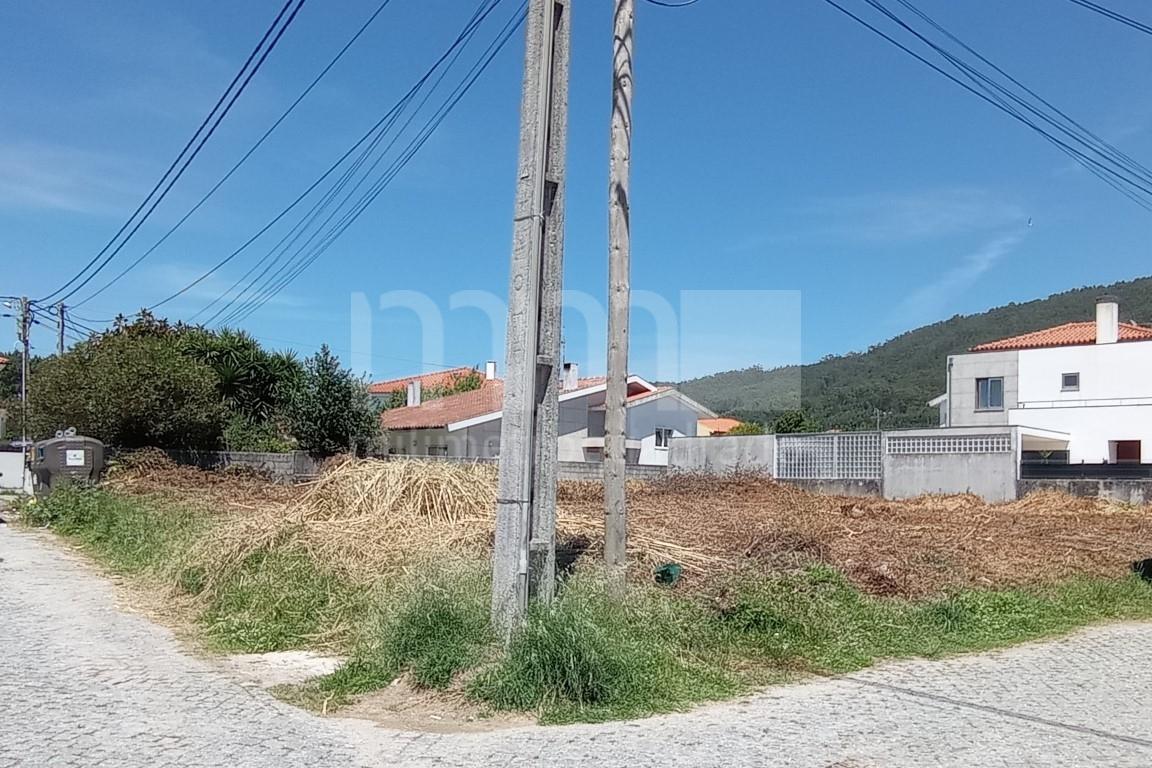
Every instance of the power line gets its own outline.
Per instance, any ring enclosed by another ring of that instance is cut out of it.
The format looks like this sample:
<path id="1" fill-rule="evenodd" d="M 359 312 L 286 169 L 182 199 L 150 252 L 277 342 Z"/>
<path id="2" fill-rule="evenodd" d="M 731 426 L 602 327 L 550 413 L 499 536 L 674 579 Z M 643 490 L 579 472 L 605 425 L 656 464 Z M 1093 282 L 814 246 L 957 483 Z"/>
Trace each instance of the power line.
<path id="1" fill-rule="evenodd" d="M 1152 26 L 1136 20 L 1101 5 L 1090 0 L 1070 0 L 1070 2 L 1095 12 L 1108 18 L 1126 25 L 1146 34 L 1152 34 Z"/>
<path id="2" fill-rule="evenodd" d="M 995 71 L 1080 131 L 1092 141 L 1104 147 L 1117 161 L 1130 164 L 1146 175 L 1152 176 L 1152 171 L 1122 151 L 1112 145 L 1026 85 L 958 38 L 917 7 L 909 0 L 896 0 L 902 5 L 939 32 L 987 65 Z"/>
<path id="3" fill-rule="evenodd" d="M 998 106 L 1037 131 L 1047 140 L 1082 166 L 1113 188 L 1147 210 L 1152 210 L 1152 202 L 1146 196 L 1152 194 L 1152 173 L 1145 167 L 1074 120 L 975 52 L 977 56 L 1064 119 L 1063 123 L 937 45 L 910 27 L 876 0 L 864 0 L 928 45 L 955 67 Z M 1102 158 L 1115 164 L 1123 173 L 1078 150 L 1049 133 L 1020 112 L 1012 103 L 1021 107 Z M 916 8 L 907 0 L 898 0 L 965 48 L 970 49 Z"/>
<path id="4" fill-rule="evenodd" d="M 66 299 L 80 290 L 105 268 L 134 235 L 155 210 L 209 140 L 294 20 L 306 0 L 295 0 L 295 5 L 282 26 L 279 22 L 294 0 L 287 1 L 237 75 L 173 163 L 113 238 L 71 279 L 65 285 L 38 301 L 42 303 L 61 293 L 99 262 L 94 270 L 62 298 Z M 108 254 L 109 249 L 129 226 L 132 227 L 116 247 Z M 249 66 L 256 55 L 260 55 L 253 66 Z M 264 45 L 274 33 L 271 41 L 266 48 Z M 139 215 L 147 205 L 149 210 Z M 211 126 L 204 130 L 210 121 Z M 172 173 L 178 164 L 179 169 Z M 162 185 L 163 190 L 156 194 Z"/>
<path id="5" fill-rule="evenodd" d="M 526 2 L 517 11 L 460 82 L 403 151 L 363 195 L 321 237 L 322 230 L 330 224 L 384 158 L 419 111 L 419 106 L 401 130 L 337 207 L 287 262 L 261 284 L 243 305 L 224 318 L 221 323 L 237 322 L 246 318 L 263 305 L 319 258 L 354 222 L 405 167 L 471 87 L 523 22 Z M 435 90 L 434 86 L 421 102 L 421 108 Z M 254 286 L 259 276 L 243 291 L 248 293 Z M 221 310 L 207 322 L 213 322 L 222 315 Z M 308 255 L 303 253 L 320 237 Z"/>
<path id="6" fill-rule="evenodd" d="M 467 81 L 461 84 L 417 137 L 412 140 L 406 150 L 374 185 L 326 235 L 310 254 L 300 259 L 284 273 L 282 277 L 256 300 L 232 315 L 226 322 L 242 322 L 293 281 L 325 253 L 338 238 L 345 232 L 407 165 L 487 68 L 523 22 L 524 16 L 521 11 L 505 27 L 501 35 L 489 48 L 484 59 L 475 65 Z"/>
<path id="7" fill-rule="evenodd" d="M 1007 93 L 1009 97 L 1031 111 L 1037 111 L 973 68 L 917 33 L 874 0 L 864 0 L 899 23 L 929 45 L 970 79 L 980 81 L 973 85 L 965 82 L 834 0 L 825 0 L 826 3 L 956 84 L 1003 111 L 1041 135 L 1090 171 L 1144 207 L 1149 207 L 1152 203 L 1140 196 L 1140 192 L 1152 196 L 1152 179 L 1123 163 L 1119 167 L 1136 178 L 1131 178 L 1091 157 L 1048 131 L 996 94 L 988 92 L 988 87 Z M 1068 133 L 1067 128 L 1057 125 L 1063 132 Z M 1042 116 L 1048 122 L 1052 122 L 1051 118 Z M 1084 144 L 1082 137 L 1074 137 Z"/>
<path id="8" fill-rule="evenodd" d="M 137 266 L 156 250 L 213 196 L 216 192 L 251 156 L 310 93 L 316 86 L 343 57 L 391 2 L 391 0 L 383 0 L 352 36 L 329 62 L 276 120 L 207 193 L 160 238 L 131 263 L 115 276 L 93 292 L 73 305 L 77 307 L 85 304 L 103 292 Z"/>
<path id="9" fill-rule="evenodd" d="M 240 246 L 187 285 L 147 308 L 150 312 L 172 301 L 198 285 L 232 261 L 301 203 L 366 142 L 370 141 L 374 136 L 423 86 L 436 72 L 439 68 L 465 40 L 473 25 L 479 24 L 502 0 L 485 0 L 479 5 L 483 12 L 477 19 L 476 14 L 465 29 L 409 91 L 387 112 L 354 144 L 343 154 L 318 178 L 296 198 Z"/>
<path id="10" fill-rule="evenodd" d="M 338 196 L 388 134 L 415 97 L 419 90 L 410 90 L 394 108 L 387 121 L 335 183 L 268 252 L 258 260 L 224 292 L 192 316 L 192 320 L 205 313 L 230 294 L 263 265 L 264 269 L 251 280 L 249 287 L 264 278 L 268 273 L 295 244 L 307 229 L 316 219 Z M 477 21 L 481 19 L 482 13 L 488 5 L 486 0 L 475 11 L 465 27 L 463 45 L 458 46 L 415 110 L 369 170 L 353 189 L 353 193 L 363 182 L 411 122 L 449 72 L 478 28 Z M 247 287 L 208 319 L 205 324 L 210 324 L 237 301 L 248 291 Z M 422 80 L 419 85 L 421 89 L 428 80 Z M 311 243 L 314 233 L 305 243 Z"/>
<path id="11" fill-rule="evenodd" d="M 1023 121 L 1095 175 L 1145 209 L 1152 210 L 1152 202 L 1140 196 L 1140 192 L 1152 196 L 1152 174 L 1147 169 L 1072 120 L 1059 110 L 1053 109 L 1079 130 L 1074 130 L 1047 114 L 919 33 L 882 4 L 879 0 L 864 1 L 922 41 L 956 68 L 987 96 L 988 100 L 1009 114 Z M 1110 160 L 1131 177 L 1127 177 L 1051 135 L 1007 102 L 1013 102 L 1106 160 Z M 1014 82 L 1019 83 L 954 37 L 911 4 L 910 0 L 897 0 L 905 6 Z M 1044 104 L 1049 104 L 1021 85 L 1027 91 Z"/>

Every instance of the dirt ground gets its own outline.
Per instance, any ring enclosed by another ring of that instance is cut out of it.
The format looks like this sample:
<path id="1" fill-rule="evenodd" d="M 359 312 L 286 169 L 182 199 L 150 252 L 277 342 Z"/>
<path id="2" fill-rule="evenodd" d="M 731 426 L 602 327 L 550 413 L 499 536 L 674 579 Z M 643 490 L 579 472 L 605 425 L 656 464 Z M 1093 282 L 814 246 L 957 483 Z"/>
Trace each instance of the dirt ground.
<path id="1" fill-rule="evenodd" d="M 860 589 L 876 595 L 925 596 L 954 587 L 997 587 L 1046 584 L 1078 575 L 1113 577 L 1129 572 L 1133 561 L 1152 556 L 1152 507 L 1127 506 L 1054 492 L 1036 493 L 1012 503 L 991 505 L 972 495 L 928 496 L 906 501 L 816 495 L 794 487 L 758 478 L 710 478 L 683 476 L 634 490 L 630 497 L 630 525 L 735 567 L 751 563 L 784 568 L 799 562 L 817 560 L 841 569 Z M 583 503 L 578 511 L 586 516 L 598 511 L 596 504 Z M 701 578 L 710 569 L 694 568 L 688 578 Z"/>
<path id="2" fill-rule="evenodd" d="M 859 588 L 872 594 L 913 597 L 932 595 L 956 587 L 1001 587 L 1046 584 L 1078 575 L 1116 577 L 1128 572 L 1133 561 L 1152 556 L 1152 507 L 1124 505 L 1052 492 L 1036 493 L 1013 503 L 991 505 L 972 495 L 932 496 L 905 501 L 818 495 L 761 477 L 714 477 L 678 475 L 651 484 L 629 482 L 629 548 L 638 578 L 649 578 L 650 567 L 669 561 L 684 565 L 685 587 L 704 585 L 736 568 L 787 569 L 817 561 L 841 569 Z M 286 510 L 306 489 L 273 484 L 253 474 L 203 472 L 155 459 L 120 468 L 110 477 L 110 485 L 128 493 L 163 494 L 243 518 L 246 512 Z M 602 489 L 598 483 L 564 482 L 558 494 L 561 561 L 597 555 L 602 527 Z M 486 514 L 462 524 L 477 527 L 471 543 L 490 541 L 491 520 Z M 486 486 L 478 499 L 495 492 Z"/>

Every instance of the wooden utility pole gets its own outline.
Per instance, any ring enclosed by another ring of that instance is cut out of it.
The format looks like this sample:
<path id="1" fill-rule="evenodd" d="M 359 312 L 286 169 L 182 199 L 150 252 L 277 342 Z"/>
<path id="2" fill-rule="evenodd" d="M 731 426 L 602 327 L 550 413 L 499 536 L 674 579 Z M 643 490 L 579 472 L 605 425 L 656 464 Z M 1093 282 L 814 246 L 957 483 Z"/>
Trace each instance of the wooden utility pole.
<path id="1" fill-rule="evenodd" d="M 57 303 L 57 320 L 58 324 L 57 335 L 57 355 L 63 356 L 65 349 L 65 305 L 62 303 Z"/>
<path id="2" fill-rule="evenodd" d="M 625 575 L 627 542 L 626 461 L 627 392 L 630 296 L 630 212 L 629 193 L 633 84 L 634 0 L 616 0 L 614 22 L 614 58 L 609 205 L 609 307 L 604 459 L 605 507 L 605 563 L 610 573 L 622 583 Z"/>
<path id="3" fill-rule="evenodd" d="M 522 97 L 519 172 L 510 278 L 505 377 L 492 586 L 492 613 L 494 624 L 507 637 L 523 622 L 530 596 L 551 597 L 554 588 L 555 550 L 555 499 L 557 447 L 564 183 L 570 25 L 570 0 L 531 0 L 527 18 L 525 70 Z"/>

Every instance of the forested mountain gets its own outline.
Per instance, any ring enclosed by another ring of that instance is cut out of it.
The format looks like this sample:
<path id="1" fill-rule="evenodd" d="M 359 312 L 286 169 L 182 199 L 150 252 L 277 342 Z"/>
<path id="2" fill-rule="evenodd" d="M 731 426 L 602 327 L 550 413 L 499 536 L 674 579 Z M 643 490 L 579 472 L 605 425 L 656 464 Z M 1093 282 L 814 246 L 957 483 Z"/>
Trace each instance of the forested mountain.
<path id="1" fill-rule="evenodd" d="M 768 370 L 759 368 L 731 371 L 683 382 L 678 386 L 691 397 L 722 414 L 769 423 L 782 411 L 794 407 L 786 398 L 800 380 L 803 410 L 824 428 L 857 429 L 875 427 L 877 408 L 882 412 L 883 427 L 935 426 L 938 414 L 925 403 L 943 392 L 946 355 L 963 352 L 974 345 L 1067 322 L 1094 319 L 1096 297 L 1104 293 L 1118 296 L 1123 321 L 1152 325 L 1152 276 L 1105 286 L 1091 286 L 1053 295 L 1048 298 L 1000 307 L 980 314 L 960 316 L 908 332 L 864 352 L 825 357 L 819 363 Z"/>

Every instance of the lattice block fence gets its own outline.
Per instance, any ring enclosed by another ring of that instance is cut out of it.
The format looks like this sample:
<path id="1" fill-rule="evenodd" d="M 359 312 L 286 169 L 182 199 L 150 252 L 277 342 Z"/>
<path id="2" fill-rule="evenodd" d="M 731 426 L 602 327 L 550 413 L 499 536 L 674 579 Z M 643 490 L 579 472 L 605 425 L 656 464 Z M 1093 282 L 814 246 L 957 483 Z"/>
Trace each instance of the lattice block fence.
<path id="1" fill-rule="evenodd" d="M 929 455 L 991 453 L 1010 453 L 1013 449 L 1010 434 L 972 434 L 974 435 L 922 436 L 888 436 L 886 440 L 886 452 L 891 455 Z"/>
<path id="2" fill-rule="evenodd" d="M 861 432 L 857 433 L 834 433 L 803 435 L 778 435 L 776 439 L 776 476 L 782 479 L 813 479 L 864 480 L 879 479 L 882 475 L 882 435 L 878 432 Z"/>

